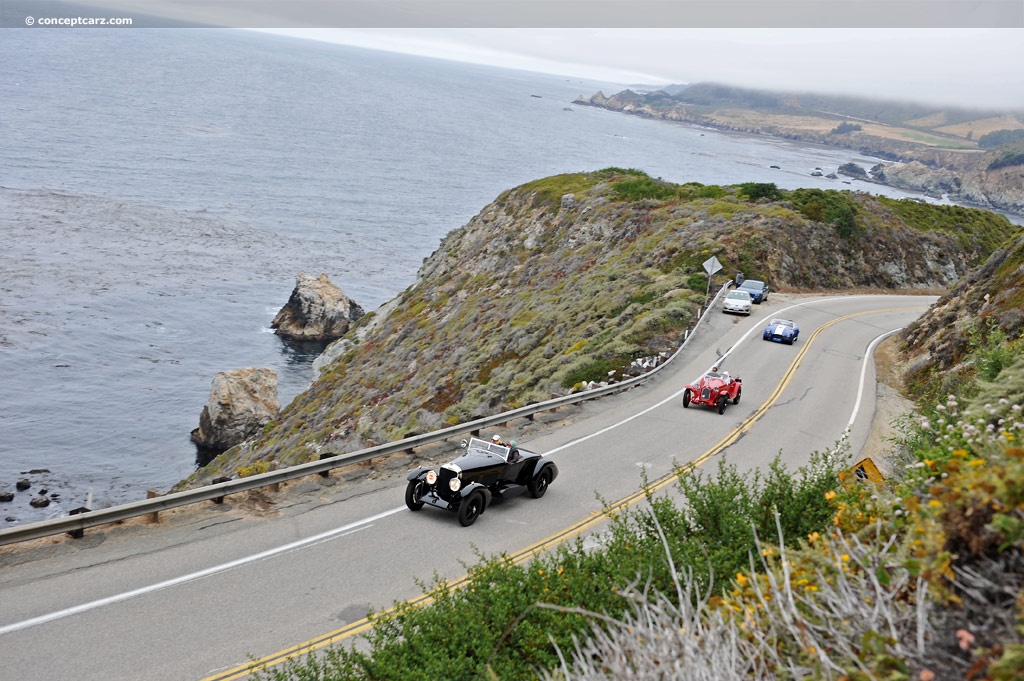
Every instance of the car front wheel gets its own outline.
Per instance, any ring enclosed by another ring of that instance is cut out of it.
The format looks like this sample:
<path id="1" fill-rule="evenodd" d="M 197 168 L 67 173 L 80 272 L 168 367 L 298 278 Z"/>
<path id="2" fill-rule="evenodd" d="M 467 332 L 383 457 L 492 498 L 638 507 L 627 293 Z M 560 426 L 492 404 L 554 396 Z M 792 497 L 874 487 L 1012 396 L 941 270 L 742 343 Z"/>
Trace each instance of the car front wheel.
<path id="1" fill-rule="evenodd" d="M 533 498 L 539 498 L 543 496 L 552 480 L 552 473 L 550 468 L 545 468 L 541 473 L 528 482 L 528 490 Z"/>
<path id="2" fill-rule="evenodd" d="M 691 400 L 690 390 L 688 389 L 684 391 L 683 398 L 683 407 L 687 409 L 690 404 Z"/>
<path id="3" fill-rule="evenodd" d="M 475 492 L 461 502 L 458 511 L 458 518 L 461 525 L 465 527 L 472 525 L 483 511 L 485 503 L 483 496 L 480 492 Z"/>
<path id="4" fill-rule="evenodd" d="M 718 400 L 718 410 L 719 414 L 724 414 L 728 403 L 728 398 L 725 396 L 721 396 Z"/>
<path id="5" fill-rule="evenodd" d="M 732 402 L 734 405 L 739 404 L 741 396 L 741 390 L 739 390 L 736 395 L 735 398 L 733 398 Z"/>
<path id="6" fill-rule="evenodd" d="M 405 495 L 405 502 L 408 508 L 413 511 L 418 511 L 423 507 L 424 503 L 421 499 L 425 491 L 426 487 L 425 482 L 421 479 L 416 479 L 408 483 Z"/>

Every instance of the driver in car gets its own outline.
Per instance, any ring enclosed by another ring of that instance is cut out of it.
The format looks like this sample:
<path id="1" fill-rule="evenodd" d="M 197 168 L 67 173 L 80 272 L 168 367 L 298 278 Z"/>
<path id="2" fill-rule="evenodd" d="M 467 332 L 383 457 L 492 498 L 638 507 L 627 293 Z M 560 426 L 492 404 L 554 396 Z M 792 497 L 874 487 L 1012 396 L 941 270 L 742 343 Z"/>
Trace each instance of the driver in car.
<path id="1" fill-rule="evenodd" d="M 519 460 L 520 456 L 516 441 L 512 440 L 507 442 L 503 441 L 501 437 L 496 433 L 492 438 L 492 442 L 499 445 L 509 447 L 507 463 L 514 463 Z"/>

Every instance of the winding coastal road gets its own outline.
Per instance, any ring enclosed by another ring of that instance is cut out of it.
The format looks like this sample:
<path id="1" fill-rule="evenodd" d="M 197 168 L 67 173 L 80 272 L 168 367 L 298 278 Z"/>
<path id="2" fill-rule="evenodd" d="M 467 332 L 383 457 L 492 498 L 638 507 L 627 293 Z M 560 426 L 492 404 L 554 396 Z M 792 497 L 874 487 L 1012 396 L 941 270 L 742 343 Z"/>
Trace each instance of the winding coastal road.
<path id="1" fill-rule="evenodd" d="M 779 452 L 790 469 L 806 463 L 811 452 L 833 449 L 849 427 L 849 451 L 856 453 L 867 438 L 874 409 L 875 383 L 869 352 L 883 336 L 912 322 L 934 301 L 933 297 L 872 295 L 829 297 L 773 294 L 746 319 L 715 312 L 675 362 L 639 388 L 584 404 L 520 440 L 524 447 L 551 455 L 561 473 L 542 500 L 524 496 L 496 503 L 470 528 L 461 527 L 454 515 L 429 509 L 414 514 L 403 506 L 404 476 L 400 470 L 357 485 L 330 485 L 317 476 L 293 485 L 263 506 L 253 501 L 247 509 L 211 506 L 154 524 L 91 530 L 81 539 L 55 538 L 0 550 L 0 676 L 21 681 L 220 680 L 243 678 L 249 661 L 357 632 L 367 612 L 422 595 L 416 580 L 431 581 L 433 573 L 454 581 L 481 555 L 525 553 L 553 539 L 600 530 L 601 501 L 634 500 L 643 478 L 667 481 L 677 463 L 715 466 L 722 456 L 742 470 L 765 467 Z M 742 400 L 722 415 L 710 408 L 682 408 L 681 390 L 716 362 L 743 380 Z M 774 316 L 793 318 L 802 330 L 794 346 L 762 342 L 761 329 Z M 516 439 L 515 421 L 501 434 Z"/>

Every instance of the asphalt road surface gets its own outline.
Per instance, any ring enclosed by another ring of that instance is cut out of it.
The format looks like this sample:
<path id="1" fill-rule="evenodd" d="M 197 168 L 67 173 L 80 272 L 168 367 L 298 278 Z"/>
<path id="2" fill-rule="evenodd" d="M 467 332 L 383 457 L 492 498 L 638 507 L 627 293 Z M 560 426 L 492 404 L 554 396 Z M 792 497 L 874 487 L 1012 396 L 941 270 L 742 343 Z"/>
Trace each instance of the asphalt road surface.
<path id="1" fill-rule="evenodd" d="M 454 514 L 427 508 L 413 514 L 403 504 L 406 462 L 355 483 L 311 476 L 274 494 L 256 494 L 163 516 L 160 523 L 129 522 L 122 526 L 91 529 L 80 539 L 56 537 L 0 550 L 0 677 L 25 681 L 171 681 L 242 678 L 248 662 L 334 635 L 340 638 L 357 630 L 370 608 L 379 611 L 422 594 L 416 580 L 430 582 L 435 573 L 452 580 L 463 577 L 478 555 L 517 554 L 559 535 L 599 532 L 602 503 L 635 498 L 643 480 L 663 480 L 678 465 L 696 461 L 711 473 L 721 457 L 742 469 L 763 468 L 779 453 L 790 468 L 805 464 L 811 452 L 833 449 L 847 432 L 852 459 L 866 440 L 874 407 L 873 342 L 919 317 L 935 298 L 922 296 L 875 296 L 823 297 L 774 294 L 748 318 L 714 312 L 681 356 L 643 386 L 538 419 L 538 423 L 511 422 L 500 433 L 552 458 L 561 472 L 542 500 L 523 496 L 494 503 L 469 529 L 460 526 Z M 741 401 L 721 415 L 714 408 L 682 407 L 681 389 L 716 363 L 744 381 Z M 762 341 L 761 329 L 774 316 L 793 318 L 802 330 L 795 346 Z"/>

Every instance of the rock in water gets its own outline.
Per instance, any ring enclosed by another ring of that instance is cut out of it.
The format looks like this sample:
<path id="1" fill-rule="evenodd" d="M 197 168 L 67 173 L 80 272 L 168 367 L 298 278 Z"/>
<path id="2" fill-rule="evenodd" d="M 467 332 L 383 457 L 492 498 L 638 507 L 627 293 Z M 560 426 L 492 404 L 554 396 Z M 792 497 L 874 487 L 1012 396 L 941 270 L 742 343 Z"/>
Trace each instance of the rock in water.
<path id="1" fill-rule="evenodd" d="M 270 369 L 247 368 L 217 373 L 212 381 L 210 397 L 200 416 L 200 426 L 191 432 L 191 440 L 203 450 L 224 451 L 255 435 L 268 423 L 276 418 L 280 409 L 277 393 L 277 381 L 276 372 Z"/>
<path id="2" fill-rule="evenodd" d="M 277 335 L 295 340 L 312 341 L 331 341 L 342 337 L 348 330 L 351 324 L 365 314 L 363 309 L 348 297 L 322 273 L 318 278 L 299 272 L 295 288 L 288 302 L 275 317 L 271 325 Z"/>

